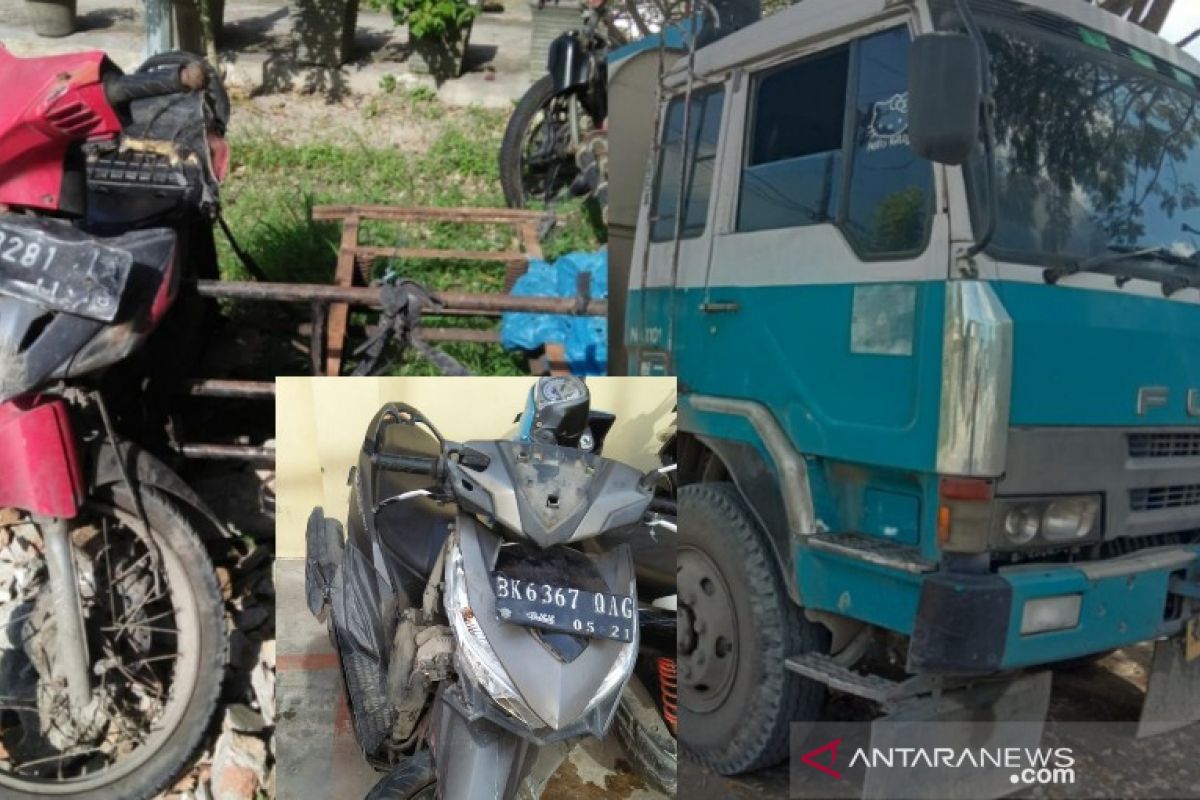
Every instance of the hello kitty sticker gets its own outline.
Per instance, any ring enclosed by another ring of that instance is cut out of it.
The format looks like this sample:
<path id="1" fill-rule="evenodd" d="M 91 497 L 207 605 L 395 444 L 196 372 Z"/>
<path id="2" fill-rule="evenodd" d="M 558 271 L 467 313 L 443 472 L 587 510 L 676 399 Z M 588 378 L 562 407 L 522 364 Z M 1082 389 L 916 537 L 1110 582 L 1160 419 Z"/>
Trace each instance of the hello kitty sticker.
<path id="1" fill-rule="evenodd" d="M 908 129 L 908 92 L 900 92 L 887 99 L 874 103 L 870 122 L 868 128 L 866 149 L 870 152 L 909 144 Z"/>

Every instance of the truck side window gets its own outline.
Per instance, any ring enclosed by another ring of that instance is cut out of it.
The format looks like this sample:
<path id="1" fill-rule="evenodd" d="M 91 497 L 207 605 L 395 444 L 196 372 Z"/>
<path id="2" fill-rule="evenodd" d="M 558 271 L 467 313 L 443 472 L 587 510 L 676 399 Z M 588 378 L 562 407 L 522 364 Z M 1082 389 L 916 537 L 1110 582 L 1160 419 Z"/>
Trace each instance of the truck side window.
<path id="1" fill-rule="evenodd" d="M 842 175 L 842 154 L 850 48 L 843 48 L 766 71 L 756 76 L 753 89 L 749 142 L 742 174 L 736 230 L 751 231 L 806 225 L 829 221 L 837 213 Z"/>
<path id="2" fill-rule="evenodd" d="M 860 40 L 842 48 L 764 71 L 753 78 L 748 144 L 741 178 L 736 231 L 747 232 L 835 222 L 863 258 L 916 252 L 923 247 L 928 233 L 934 195 L 932 166 L 912 153 L 908 141 L 907 76 L 911 40 L 906 28 L 895 28 Z M 845 142 L 848 95 L 852 136 L 848 149 Z"/>
<path id="3" fill-rule="evenodd" d="M 910 40 L 907 30 L 899 27 L 862 40 L 856 46 L 857 82 L 855 101 L 856 125 L 851 160 L 848 200 L 841 224 L 843 231 L 860 254 L 873 256 L 919 251 L 925 244 L 931 216 L 934 191 L 932 165 L 911 152 L 908 139 L 907 80 Z"/>
<path id="4" fill-rule="evenodd" d="M 687 174 L 684 189 L 682 238 L 692 238 L 700 235 L 705 228 L 710 194 L 712 186 L 724 93 L 721 87 L 693 92 L 688 120 L 689 134 Z M 657 242 L 673 240 L 679 203 L 680 175 L 683 145 L 684 99 L 681 95 L 669 102 L 651 210 L 650 241 Z"/>

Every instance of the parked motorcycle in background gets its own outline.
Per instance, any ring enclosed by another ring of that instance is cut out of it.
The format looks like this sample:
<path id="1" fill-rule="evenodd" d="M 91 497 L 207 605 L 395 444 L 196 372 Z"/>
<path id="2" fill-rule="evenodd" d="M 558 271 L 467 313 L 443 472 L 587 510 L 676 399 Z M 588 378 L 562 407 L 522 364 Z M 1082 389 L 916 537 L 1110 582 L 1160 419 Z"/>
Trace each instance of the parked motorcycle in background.
<path id="1" fill-rule="evenodd" d="M 224 137 L 229 101 L 213 69 L 187 54 L 158 55 L 127 76 L 98 52 L 29 59 L 15 58 L 0 46 L 0 326 L 0 710 L 0 796 L 124 800 L 150 797 L 165 789 L 193 755 L 212 716 L 224 673 L 227 649 L 223 605 L 206 544 L 222 542 L 227 531 L 181 478 L 131 439 L 159 449 L 164 413 L 154 402 L 159 387 L 203 340 L 206 305 L 184 288 L 191 279 L 218 275 L 212 228 L 229 153 Z"/>
<path id="2" fill-rule="evenodd" d="M 500 175 L 506 203 L 515 209 L 537 202 L 550 204 L 567 197 L 590 197 L 606 205 L 607 185 L 607 139 L 604 128 L 607 115 L 607 52 L 625 41 L 625 34 L 614 24 L 609 0 L 583 1 L 581 13 L 581 29 L 563 33 L 551 42 L 547 56 L 547 74 L 538 79 L 521 98 L 507 124 L 500 152 Z"/>
<path id="3" fill-rule="evenodd" d="M 315 508 L 307 526 L 306 590 L 310 610 L 326 623 L 340 659 L 355 735 L 369 762 L 389 773 L 368 796 L 373 799 L 443 798 L 449 800 L 538 796 L 569 750 L 581 738 L 606 736 L 615 717 L 636 707 L 622 700 L 649 637 L 658 654 L 674 655 L 674 611 L 655 613 L 654 605 L 673 607 L 674 506 L 656 493 L 663 469 L 646 474 L 599 454 L 614 417 L 591 410 L 588 389 L 578 377 L 550 377 L 535 383 L 516 440 L 448 442 L 418 410 L 400 403 L 386 405 L 372 420 L 352 478 L 347 530 Z M 655 544 L 662 550 L 657 561 L 670 563 L 671 587 L 652 586 L 664 596 L 640 594 L 635 551 Z M 655 709 L 644 687 L 639 697 Z M 673 739 L 669 780 L 674 781 Z"/>

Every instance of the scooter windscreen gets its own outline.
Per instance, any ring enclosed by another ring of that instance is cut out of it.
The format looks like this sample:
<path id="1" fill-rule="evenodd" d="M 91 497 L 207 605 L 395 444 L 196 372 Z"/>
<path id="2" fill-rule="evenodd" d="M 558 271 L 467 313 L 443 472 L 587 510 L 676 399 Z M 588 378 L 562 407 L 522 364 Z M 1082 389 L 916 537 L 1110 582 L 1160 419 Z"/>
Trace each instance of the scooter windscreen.
<path id="1" fill-rule="evenodd" d="M 583 540 L 640 522 L 653 497 L 653 489 L 643 483 L 643 474 L 625 464 L 574 448 L 549 444 L 500 440 L 467 442 L 463 447 L 479 457 L 448 464 L 455 498 L 461 508 L 491 518 L 518 537 L 529 539 L 541 547 Z"/>
<path id="2" fill-rule="evenodd" d="M 630 551 L 625 545 L 599 554 L 586 554 L 564 547 L 543 550 L 524 543 L 507 542 L 470 518 L 460 515 L 445 567 L 445 607 L 458 643 L 459 672 L 468 680 L 454 702 L 468 719 L 486 717 L 531 739 L 547 741 L 588 733 L 603 735 L 634 664 L 639 638 L 634 567 Z"/>

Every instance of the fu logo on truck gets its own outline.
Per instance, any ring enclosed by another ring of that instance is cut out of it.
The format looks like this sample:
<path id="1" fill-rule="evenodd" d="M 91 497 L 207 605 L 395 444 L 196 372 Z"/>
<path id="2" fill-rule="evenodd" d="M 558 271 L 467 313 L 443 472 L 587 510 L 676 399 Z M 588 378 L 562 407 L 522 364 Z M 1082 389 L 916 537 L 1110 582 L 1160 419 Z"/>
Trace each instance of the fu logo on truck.
<path id="1" fill-rule="evenodd" d="M 1147 386 L 1138 388 L 1137 401 L 1137 414 L 1145 417 L 1153 408 L 1163 408 L 1169 405 L 1171 396 L 1169 388 L 1160 386 Z M 1189 389 L 1186 395 L 1186 410 L 1188 415 L 1195 418 L 1200 418 L 1200 389 Z"/>

